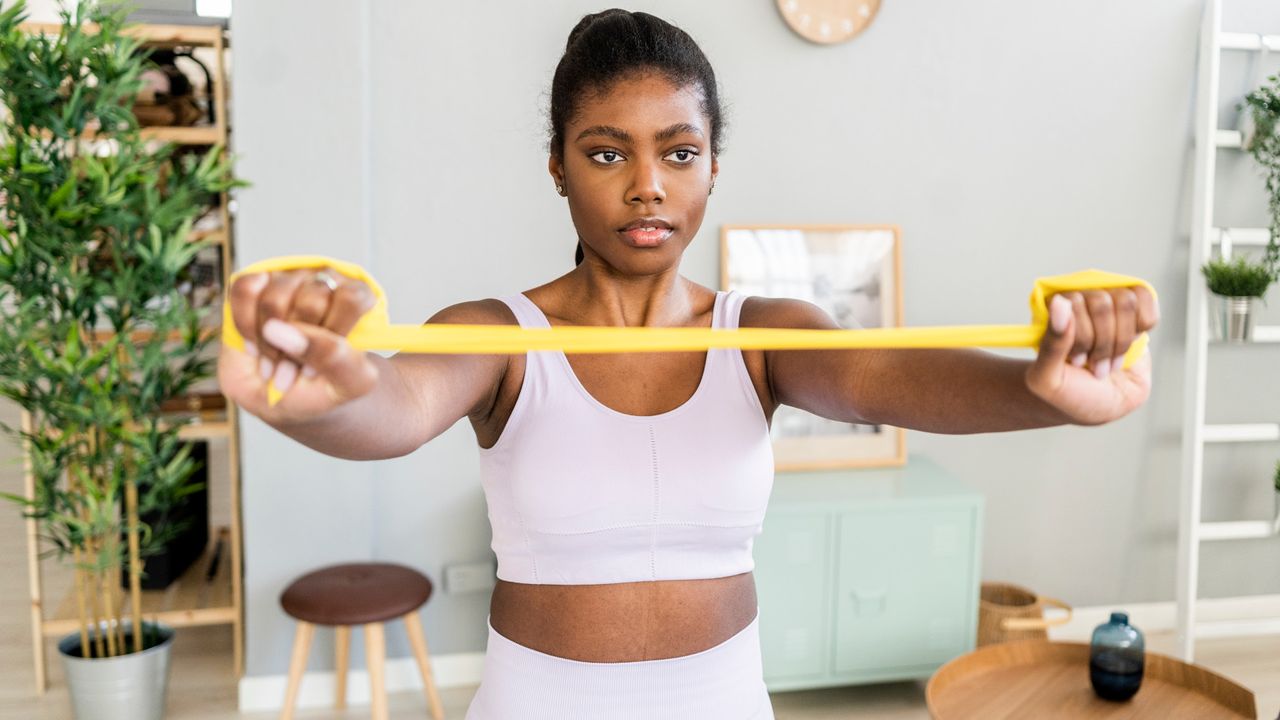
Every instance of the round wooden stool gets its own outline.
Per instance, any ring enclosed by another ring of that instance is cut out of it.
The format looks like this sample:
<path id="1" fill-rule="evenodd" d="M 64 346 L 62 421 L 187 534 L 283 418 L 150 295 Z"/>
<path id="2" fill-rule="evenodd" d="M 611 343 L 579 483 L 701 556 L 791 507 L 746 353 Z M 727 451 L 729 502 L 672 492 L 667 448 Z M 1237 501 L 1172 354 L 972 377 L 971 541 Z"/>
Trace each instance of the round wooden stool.
<path id="1" fill-rule="evenodd" d="M 364 625 L 365 631 L 367 664 L 370 678 L 373 720 L 386 720 L 388 716 L 384 671 L 385 640 L 384 622 L 400 618 L 404 620 L 408 637 L 422 676 L 430 709 L 435 720 L 444 720 L 443 710 L 430 668 L 428 648 L 417 611 L 431 597 L 432 583 L 426 576 L 408 567 L 385 563 L 356 563 L 325 567 L 298 578 L 281 594 L 280 602 L 285 612 L 298 621 L 293 648 L 282 720 L 291 720 L 316 625 L 334 626 L 336 631 L 335 708 L 345 708 L 348 658 L 351 626 Z"/>

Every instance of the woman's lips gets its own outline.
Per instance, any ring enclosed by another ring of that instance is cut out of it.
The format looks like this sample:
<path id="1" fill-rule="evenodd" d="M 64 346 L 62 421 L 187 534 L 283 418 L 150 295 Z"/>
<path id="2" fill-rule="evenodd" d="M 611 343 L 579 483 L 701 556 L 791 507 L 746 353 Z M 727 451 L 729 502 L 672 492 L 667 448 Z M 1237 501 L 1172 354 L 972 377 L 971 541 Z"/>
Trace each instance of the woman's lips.
<path id="1" fill-rule="evenodd" d="M 673 229 L 662 227 L 639 227 L 619 232 L 629 240 L 632 245 L 639 247 L 653 247 L 661 244 L 673 233 Z"/>

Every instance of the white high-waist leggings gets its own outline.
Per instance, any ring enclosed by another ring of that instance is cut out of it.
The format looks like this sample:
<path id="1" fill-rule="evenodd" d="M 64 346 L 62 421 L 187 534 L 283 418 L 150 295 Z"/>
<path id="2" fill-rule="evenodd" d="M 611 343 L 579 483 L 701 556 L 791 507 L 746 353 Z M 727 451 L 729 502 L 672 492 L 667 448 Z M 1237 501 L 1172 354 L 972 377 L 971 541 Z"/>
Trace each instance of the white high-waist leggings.
<path id="1" fill-rule="evenodd" d="M 489 622 L 488 641 L 480 686 L 466 714 L 466 720 L 771 720 L 774 716 L 762 673 L 757 615 L 748 626 L 720 644 L 694 654 L 664 659 L 610 663 L 586 662 L 554 656 L 520 645 L 497 633 Z"/>

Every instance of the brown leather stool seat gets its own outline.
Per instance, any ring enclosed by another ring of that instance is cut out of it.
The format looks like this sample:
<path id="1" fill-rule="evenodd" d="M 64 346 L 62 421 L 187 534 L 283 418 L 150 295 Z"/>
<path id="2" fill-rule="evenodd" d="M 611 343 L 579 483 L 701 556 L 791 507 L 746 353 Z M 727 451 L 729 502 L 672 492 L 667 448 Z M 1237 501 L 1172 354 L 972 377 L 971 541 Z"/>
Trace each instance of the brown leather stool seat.
<path id="1" fill-rule="evenodd" d="M 432 593 L 432 583 L 426 576 L 408 567 L 386 563 L 352 563 L 323 568 L 302 576 L 289 585 L 279 600 L 286 613 L 297 619 L 320 625 L 360 625 L 399 618 L 425 604 Z"/>
<path id="2" fill-rule="evenodd" d="M 288 720 L 292 717 L 315 626 L 335 626 L 335 709 L 346 706 L 346 685 L 351 626 L 364 625 L 366 641 L 366 654 L 370 679 L 372 712 L 374 720 L 386 720 L 388 714 L 384 670 L 385 640 L 383 623 L 402 618 L 420 671 L 433 717 L 437 720 L 444 720 L 443 710 L 431 672 L 429 654 L 418 611 L 430 598 L 433 587 L 429 578 L 412 568 L 391 563 L 352 563 L 325 567 L 306 574 L 291 582 L 279 598 L 284 611 L 298 621 L 282 718 Z"/>

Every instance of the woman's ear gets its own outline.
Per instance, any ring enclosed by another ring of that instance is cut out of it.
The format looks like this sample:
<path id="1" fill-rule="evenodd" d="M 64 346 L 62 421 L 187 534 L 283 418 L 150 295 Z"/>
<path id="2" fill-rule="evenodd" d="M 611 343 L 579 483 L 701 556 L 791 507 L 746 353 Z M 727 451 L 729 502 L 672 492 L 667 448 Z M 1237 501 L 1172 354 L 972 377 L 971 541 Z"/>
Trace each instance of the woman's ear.
<path id="1" fill-rule="evenodd" d="M 563 196 L 566 195 L 565 183 L 563 169 L 563 165 L 560 158 L 556 154 L 552 153 L 549 157 L 548 164 L 548 170 L 554 182 L 557 193 Z"/>
<path id="2" fill-rule="evenodd" d="M 718 158 L 713 154 L 711 164 L 711 180 L 708 194 L 710 195 L 714 188 L 719 169 Z"/>

